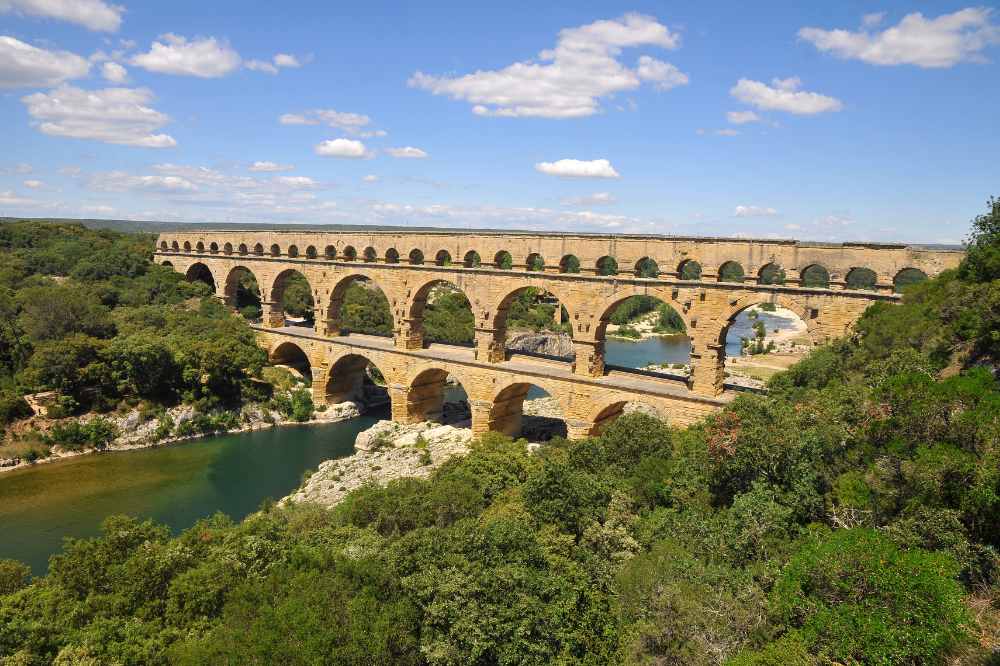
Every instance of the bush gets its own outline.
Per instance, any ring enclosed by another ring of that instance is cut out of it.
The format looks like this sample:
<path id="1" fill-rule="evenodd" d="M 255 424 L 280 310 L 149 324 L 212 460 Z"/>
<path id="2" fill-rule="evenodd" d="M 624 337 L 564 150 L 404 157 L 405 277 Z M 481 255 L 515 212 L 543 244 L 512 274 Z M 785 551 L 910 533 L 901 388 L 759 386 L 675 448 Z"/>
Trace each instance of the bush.
<path id="1" fill-rule="evenodd" d="M 73 420 L 55 424 L 48 433 L 48 441 L 67 449 L 76 451 L 86 447 L 98 449 L 103 449 L 117 437 L 118 429 L 113 423 L 102 417 L 95 417 L 84 423 L 78 420 Z"/>
<path id="2" fill-rule="evenodd" d="M 31 572 L 28 566 L 18 561 L 9 559 L 0 559 L 0 597 L 11 594 L 27 586 L 31 577 Z"/>

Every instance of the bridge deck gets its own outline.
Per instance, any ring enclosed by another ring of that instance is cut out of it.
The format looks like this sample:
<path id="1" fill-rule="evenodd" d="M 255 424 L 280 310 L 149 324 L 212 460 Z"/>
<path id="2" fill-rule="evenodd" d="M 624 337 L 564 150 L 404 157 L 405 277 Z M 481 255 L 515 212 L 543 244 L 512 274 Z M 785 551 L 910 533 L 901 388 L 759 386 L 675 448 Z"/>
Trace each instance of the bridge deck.
<path id="1" fill-rule="evenodd" d="M 417 359 L 449 362 L 488 370 L 512 372 L 527 377 L 546 378 L 619 390 L 638 394 L 677 398 L 722 406 L 734 399 L 739 390 L 737 386 L 727 385 L 727 390 L 717 396 L 704 396 L 691 391 L 681 379 L 667 376 L 659 377 L 629 373 L 620 369 L 616 369 L 601 377 L 586 377 L 573 373 L 569 362 L 516 355 L 507 360 L 494 363 L 487 363 L 474 359 L 474 348 L 447 344 L 431 344 L 424 349 L 406 350 L 395 347 L 392 338 L 360 334 L 332 337 L 321 336 L 311 328 L 300 326 L 287 326 L 274 328 L 254 325 L 254 329 L 263 332 L 351 348 L 363 355 L 363 350 L 369 350 L 402 355 Z"/>

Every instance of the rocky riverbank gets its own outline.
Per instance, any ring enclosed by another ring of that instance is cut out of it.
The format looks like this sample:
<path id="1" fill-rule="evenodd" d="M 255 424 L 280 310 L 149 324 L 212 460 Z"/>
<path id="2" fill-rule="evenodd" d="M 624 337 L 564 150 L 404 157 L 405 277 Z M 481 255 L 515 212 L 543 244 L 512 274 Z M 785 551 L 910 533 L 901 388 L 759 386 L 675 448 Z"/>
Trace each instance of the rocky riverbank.
<path id="1" fill-rule="evenodd" d="M 505 346 L 510 350 L 557 357 L 573 357 L 574 351 L 571 335 L 565 333 L 549 332 L 517 332 L 510 335 Z"/>

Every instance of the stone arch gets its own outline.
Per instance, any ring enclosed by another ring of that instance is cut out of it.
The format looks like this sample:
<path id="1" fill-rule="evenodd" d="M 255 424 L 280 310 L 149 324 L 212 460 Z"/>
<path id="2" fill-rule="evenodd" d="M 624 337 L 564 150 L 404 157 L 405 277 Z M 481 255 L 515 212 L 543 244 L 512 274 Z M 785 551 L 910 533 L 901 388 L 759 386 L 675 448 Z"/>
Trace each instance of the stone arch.
<path id="1" fill-rule="evenodd" d="M 542 292 L 540 296 L 544 298 L 546 294 L 557 300 L 556 309 L 553 313 L 554 317 L 562 318 L 562 310 L 566 308 L 564 299 L 559 295 L 531 285 L 523 285 L 507 292 L 493 309 L 492 327 L 493 331 L 491 344 L 495 351 L 495 357 L 499 360 L 506 357 L 506 345 L 508 333 L 508 319 L 510 308 L 519 296 L 529 290 L 535 290 Z M 567 308 L 566 321 L 572 321 L 572 315 Z M 574 357 L 572 353 L 562 358 L 571 362 Z M 568 332 L 571 338 L 573 334 L 572 326 L 570 326 Z M 562 323 L 557 318 L 556 323 Z"/>
<path id="2" fill-rule="evenodd" d="M 562 432 L 554 433 L 566 436 L 568 428 L 566 420 L 568 411 L 558 392 L 545 382 L 532 378 L 531 380 L 509 381 L 498 387 L 493 393 L 485 427 L 490 431 L 495 431 L 515 437 L 526 434 L 531 438 L 531 433 L 523 433 L 525 425 L 524 403 L 533 386 L 548 394 L 557 406 L 561 417 L 553 420 L 562 422 Z"/>
<path id="3" fill-rule="evenodd" d="M 639 259 L 635 264 L 634 271 L 636 277 L 654 279 L 659 276 L 659 267 L 657 262 L 650 257 L 646 256 Z"/>
<path id="4" fill-rule="evenodd" d="M 513 263 L 513 259 L 511 253 L 506 250 L 499 250 L 494 257 L 494 267 L 504 270 L 508 270 L 512 269 Z"/>
<path id="5" fill-rule="evenodd" d="M 209 252 L 213 254 L 217 254 L 219 251 L 219 247 L 218 243 L 214 241 L 210 243 L 209 248 Z"/>
<path id="6" fill-rule="evenodd" d="M 415 248 L 410 251 L 408 257 L 410 265 L 422 265 L 424 262 L 424 257 L 423 252 L 419 249 Z"/>
<path id="7" fill-rule="evenodd" d="M 700 263 L 694 259 L 684 259 L 678 266 L 677 270 L 679 279 L 689 281 L 696 281 L 701 279 L 702 273 L 702 268 Z"/>
<path id="8" fill-rule="evenodd" d="M 264 253 L 264 249 L 262 244 L 261 243 L 257 243 L 254 247 L 253 254 L 258 256 L 262 256 Z"/>
<path id="9" fill-rule="evenodd" d="M 875 290 L 878 279 L 876 272 L 869 268 L 865 267 L 852 267 L 848 272 L 846 276 L 845 283 L 846 288 L 852 290 Z"/>
<path id="10" fill-rule="evenodd" d="M 160 247 L 161 251 L 166 251 L 168 250 L 168 246 L 167 242 L 164 240 L 160 242 Z"/>
<path id="11" fill-rule="evenodd" d="M 409 333 L 415 339 L 419 338 L 423 343 L 434 342 L 449 344 L 471 345 L 474 341 L 475 321 L 470 300 L 464 290 L 453 282 L 438 277 L 426 282 L 414 291 L 407 308 L 407 319 L 410 329 Z M 448 322 L 453 325 L 441 330 L 443 334 L 449 336 L 447 339 L 437 339 L 429 335 L 424 325 L 428 309 L 438 307 L 438 304 L 428 302 L 435 289 L 446 289 L 449 293 L 438 293 L 438 299 L 448 298 L 453 294 L 460 294 L 461 298 L 454 297 L 454 302 L 449 302 L 449 311 Z M 467 330 L 464 324 L 468 324 Z"/>
<path id="12" fill-rule="evenodd" d="M 544 271 L 545 263 L 544 259 L 540 253 L 531 253 L 526 257 L 525 264 L 526 271 L 537 272 Z"/>
<path id="13" fill-rule="evenodd" d="M 192 247 L 190 242 L 189 241 L 185 241 L 183 245 L 183 248 L 185 252 L 190 252 L 192 251 Z"/>
<path id="14" fill-rule="evenodd" d="M 318 254 L 316 247 L 312 245 L 307 246 L 305 254 L 306 258 L 312 260 L 317 258 Z"/>
<path id="15" fill-rule="evenodd" d="M 374 362 L 367 357 L 356 353 L 348 352 L 338 357 L 330 363 L 324 388 L 324 400 L 328 405 L 349 401 L 357 402 L 364 406 L 369 407 L 388 398 L 386 377 Z"/>
<path id="16" fill-rule="evenodd" d="M 307 277 L 297 269 L 287 269 L 280 272 L 275 278 L 269 291 L 269 295 L 271 304 L 270 317 L 272 325 L 288 325 L 287 315 L 303 319 L 303 324 L 311 326 L 315 305 L 313 289 Z M 287 296 L 295 296 L 295 303 L 287 302 Z M 289 292 L 289 288 L 293 288 L 295 292 Z"/>
<path id="17" fill-rule="evenodd" d="M 325 248 L 324 253 L 325 259 L 332 260 L 336 258 L 336 249 L 334 245 L 327 245 Z"/>
<path id="18" fill-rule="evenodd" d="M 270 250 L 270 256 L 275 257 L 280 256 L 281 252 L 279 245 L 275 243 L 271 245 Z"/>
<path id="19" fill-rule="evenodd" d="M 171 244 L 171 249 L 175 252 L 179 251 L 180 247 L 178 243 L 178 241 L 174 240 Z"/>
<path id="20" fill-rule="evenodd" d="M 562 257 L 559 264 L 559 273 L 580 273 L 580 262 L 578 256 L 571 254 L 567 254 Z"/>
<path id="21" fill-rule="evenodd" d="M 597 275 L 606 276 L 618 275 L 618 262 L 613 256 L 607 255 L 598 259 L 595 265 Z"/>
<path id="22" fill-rule="evenodd" d="M 348 245 L 343 248 L 342 254 L 342 258 L 346 261 L 355 261 L 357 258 L 357 251 L 352 245 Z"/>
<path id="23" fill-rule="evenodd" d="M 313 367 L 310 357 L 299 345 L 291 341 L 283 341 L 276 345 L 268 354 L 268 360 L 270 364 L 285 366 L 298 372 L 304 378 L 311 383 L 313 375 L 312 367 Z"/>
<path id="24" fill-rule="evenodd" d="M 456 424 L 456 421 L 464 421 L 471 418 L 471 412 L 468 391 L 476 385 L 462 375 L 461 371 L 455 372 L 441 368 L 435 364 L 421 364 L 409 372 L 406 381 L 406 393 L 405 418 L 406 422 L 433 421 L 441 423 Z M 464 407 L 449 408 L 447 398 L 449 378 L 457 383 L 466 394 L 466 399 L 457 402 L 464 403 Z"/>
<path id="25" fill-rule="evenodd" d="M 742 264 L 737 261 L 731 260 L 723 263 L 719 268 L 717 278 L 719 282 L 723 282 L 742 283 L 745 278 L 745 272 Z"/>
<path id="26" fill-rule="evenodd" d="M 395 248 L 391 247 L 386 251 L 385 258 L 385 263 L 389 263 L 394 264 L 399 263 L 399 253 Z"/>
<path id="27" fill-rule="evenodd" d="M 925 281 L 929 278 L 926 273 L 919 269 L 911 267 L 906 267 L 899 271 L 893 278 L 894 291 L 901 294 L 901 290 L 913 284 Z"/>
<path id="28" fill-rule="evenodd" d="M 376 262 L 378 257 L 377 252 L 373 246 L 369 246 L 364 249 L 363 254 L 364 261 L 368 263 L 372 263 Z"/>
<path id="29" fill-rule="evenodd" d="M 326 312 L 326 336 L 337 336 L 354 333 L 383 336 L 391 336 L 395 326 L 393 313 L 388 296 L 380 286 L 363 273 L 352 273 L 340 279 L 331 291 Z M 352 322 L 350 317 L 344 310 L 345 299 L 351 286 L 359 283 L 366 286 L 368 290 L 379 294 L 370 293 L 370 302 L 366 305 L 372 318 L 365 322 Z"/>
<path id="30" fill-rule="evenodd" d="M 719 319 L 722 323 L 722 328 L 718 335 L 716 340 L 724 349 L 730 328 L 740 314 L 749 308 L 767 303 L 771 303 L 791 311 L 807 326 L 807 335 L 814 344 L 822 340 L 822 334 L 817 323 L 818 311 L 807 304 L 807 299 L 780 293 L 762 293 L 748 292 L 729 306 Z"/>
<path id="31" fill-rule="evenodd" d="M 817 263 L 806 266 L 800 273 L 800 283 L 802 287 L 829 288 L 830 275 L 826 267 Z"/>
<path id="32" fill-rule="evenodd" d="M 478 252 L 474 250 L 470 250 L 465 255 L 463 259 L 463 266 L 467 268 L 478 268 L 481 264 L 481 258 Z"/>
<path id="33" fill-rule="evenodd" d="M 232 255 L 234 250 L 232 243 L 228 242 L 224 244 L 223 249 L 224 254 L 228 255 Z"/>
<path id="34" fill-rule="evenodd" d="M 227 275 L 224 287 L 224 295 L 226 303 L 252 319 L 260 318 L 263 300 L 265 295 L 261 290 L 259 279 L 251 269 L 242 265 L 237 265 L 231 269 Z M 246 308 L 256 308 L 256 313 L 249 312 Z M 252 277 L 252 281 L 247 279 Z"/>
<path id="35" fill-rule="evenodd" d="M 202 241 L 198 241 L 196 245 L 196 252 L 200 253 L 204 253 L 205 251 L 205 246 L 203 242 Z"/>
<path id="36" fill-rule="evenodd" d="M 665 363 L 690 365 L 692 352 L 690 340 L 693 328 L 690 315 L 672 301 L 670 292 L 654 289 L 644 289 L 637 287 L 628 287 L 615 293 L 598 304 L 594 311 L 600 314 L 592 331 L 593 357 L 588 359 L 577 358 L 578 365 L 582 363 L 590 367 L 590 374 L 603 374 L 609 365 L 616 371 L 681 380 L 685 377 L 683 370 L 664 367 L 645 369 L 645 365 L 657 359 L 619 359 L 617 363 L 608 360 L 606 345 L 609 335 L 613 338 L 623 338 L 624 344 L 630 346 L 633 335 L 624 335 L 617 332 L 618 327 L 626 326 L 637 333 L 640 325 L 631 323 L 635 318 L 642 322 L 652 320 L 653 332 L 671 335 L 686 336 L 677 339 L 678 343 L 683 342 L 684 346 L 678 346 L 676 358 Z M 616 327 L 609 333 L 610 326 Z"/>
<path id="37" fill-rule="evenodd" d="M 246 244 L 242 243 L 241 243 L 238 248 L 238 253 L 241 255 L 247 255 L 248 253 L 248 249 Z"/>
<path id="38" fill-rule="evenodd" d="M 669 416 L 661 407 L 642 399 L 642 395 L 638 395 L 633 398 L 626 398 L 618 394 L 613 394 L 594 404 L 592 411 L 595 415 L 586 436 L 598 436 L 612 423 L 624 414 L 636 412 L 646 413 L 666 423 L 670 422 Z"/>
<path id="39" fill-rule="evenodd" d="M 598 324 L 595 333 L 596 339 L 603 339 L 606 327 L 614 311 L 629 298 L 647 296 L 660 302 L 676 312 L 683 322 L 687 331 L 692 328 L 690 315 L 677 305 L 673 304 L 671 300 L 671 292 L 657 289 L 630 287 L 626 286 L 599 302 L 593 311 L 600 313 L 597 318 Z"/>
<path id="40" fill-rule="evenodd" d="M 162 266 L 167 267 L 173 267 L 173 263 L 168 260 L 163 260 L 161 263 Z"/>
<path id="41" fill-rule="evenodd" d="M 450 254 L 447 250 L 443 249 L 437 252 L 435 256 L 435 264 L 438 266 L 450 266 L 452 259 Z"/>
<path id="42" fill-rule="evenodd" d="M 287 251 L 287 256 L 291 258 L 297 258 L 299 253 L 298 248 L 296 245 L 293 244 L 288 246 Z"/>
<path id="43" fill-rule="evenodd" d="M 200 281 L 209 285 L 213 292 L 216 291 L 218 282 L 216 280 L 211 270 L 206 264 L 199 262 L 194 262 L 186 271 L 185 276 L 188 281 Z"/>
<path id="44" fill-rule="evenodd" d="M 785 280 L 785 272 L 780 265 L 774 262 L 769 262 L 760 268 L 757 276 L 758 280 L 758 284 L 769 285 L 777 285 L 784 284 Z"/>

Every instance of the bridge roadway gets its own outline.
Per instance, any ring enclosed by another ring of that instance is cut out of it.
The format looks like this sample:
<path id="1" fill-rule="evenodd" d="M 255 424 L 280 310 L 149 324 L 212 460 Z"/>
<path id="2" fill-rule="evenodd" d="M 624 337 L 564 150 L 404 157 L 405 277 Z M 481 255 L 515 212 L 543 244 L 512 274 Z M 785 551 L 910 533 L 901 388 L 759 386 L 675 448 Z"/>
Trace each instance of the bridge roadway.
<path id="1" fill-rule="evenodd" d="M 312 376 L 314 399 L 319 405 L 357 398 L 369 361 L 385 377 L 392 407 L 393 420 L 404 423 L 433 419 L 440 415 L 444 399 L 445 379 L 450 375 L 460 382 L 467 394 L 472 412 L 472 430 L 477 433 L 493 430 L 513 435 L 519 434 L 523 401 L 531 385 L 538 386 L 559 402 L 570 438 L 595 434 L 620 414 L 627 402 L 640 402 L 652 408 L 673 425 L 688 425 L 723 407 L 736 396 L 732 390 L 717 396 L 702 396 L 689 389 L 684 378 L 636 374 L 612 368 L 602 377 L 584 377 L 573 372 L 571 362 L 513 354 L 508 359 L 492 363 L 476 360 L 474 348 L 434 343 L 419 349 L 399 349 L 392 338 L 358 334 L 325 338 L 310 328 L 298 326 L 254 327 L 272 362 L 295 364 L 307 360 Z"/>

